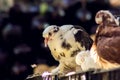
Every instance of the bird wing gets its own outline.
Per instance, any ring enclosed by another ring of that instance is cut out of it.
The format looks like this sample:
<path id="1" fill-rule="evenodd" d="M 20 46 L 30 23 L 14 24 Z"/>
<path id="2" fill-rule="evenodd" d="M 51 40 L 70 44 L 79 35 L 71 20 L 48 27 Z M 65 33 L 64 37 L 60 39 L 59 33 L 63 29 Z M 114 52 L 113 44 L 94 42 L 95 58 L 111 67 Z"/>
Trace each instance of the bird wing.
<path id="1" fill-rule="evenodd" d="M 77 55 L 76 54 L 76 53 L 82 50 L 89 50 L 90 49 L 93 42 L 89 35 L 84 29 L 85 28 L 83 28 L 79 26 L 72 26 L 74 27 L 70 28 L 70 30 L 66 32 L 63 36 L 63 40 L 61 41 L 63 41 L 61 45 L 62 48 L 65 49 L 67 50 L 65 51 L 70 51 L 66 53 L 69 54 L 67 53 L 71 54 L 71 56 Z"/>
<path id="2" fill-rule="evenodd" d="M 100 35 L 98 36 L 97 36 L 96 40 L 97 38 L 97 45 L 96 43 L 97 47 L 97 54 L 104 59 L 112 63 L 119 63 L 120 65 L 120 57 L 119 59 L 120 53 L 120 27 L 114 27 L 116 28 L 110 27 L 108 27 L 102 30 Z"/>
<path id="3" fill-rule="evenodd" d="M 87 33 L 83 27 L 79 26 L 75 26 L 74 26 L 76 30 L 77 28 L 77 31 L 74 35 L 75 39 L 76 42 L 80 43 L 83 48 L 84 45 L 85 49 L 86 50 L 90 50 L 90 49 L 92 45 L 93 41 L 90 37 L 88 33 Z"/>

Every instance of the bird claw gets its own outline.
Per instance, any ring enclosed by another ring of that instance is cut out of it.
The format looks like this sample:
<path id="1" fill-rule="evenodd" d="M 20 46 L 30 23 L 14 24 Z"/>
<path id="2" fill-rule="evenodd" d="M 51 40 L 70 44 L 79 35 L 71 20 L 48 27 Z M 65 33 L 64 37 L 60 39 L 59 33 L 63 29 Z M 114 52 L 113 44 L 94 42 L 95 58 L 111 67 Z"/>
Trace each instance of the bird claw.
<path id="1" fill-rule="evenodd" d="M 42 75 L 43 80 L 52 80 L 50 76 L 51 76 L 51 73 L 47 72 L 44 72 Z"/>
<path id="2" fill-rule="evenodd" d="M 54 76 L 55 75 L 59 73 L 59 67 L 56 68 L 51 71 L 51 72 Z"/>
<path id="3" fill-rule="evenodd" d="M 52 74 L 48 72 L 44 72 L 42 75 L 42 77 L 45 77 L 50 75 Z"/>
<path id="4" fill-rule="evenodd" d="M 69 76 L 75 74 L 77 72 L 72 71 L 74 72 L 70 72 L 65 75 L 65 76 Z"/>

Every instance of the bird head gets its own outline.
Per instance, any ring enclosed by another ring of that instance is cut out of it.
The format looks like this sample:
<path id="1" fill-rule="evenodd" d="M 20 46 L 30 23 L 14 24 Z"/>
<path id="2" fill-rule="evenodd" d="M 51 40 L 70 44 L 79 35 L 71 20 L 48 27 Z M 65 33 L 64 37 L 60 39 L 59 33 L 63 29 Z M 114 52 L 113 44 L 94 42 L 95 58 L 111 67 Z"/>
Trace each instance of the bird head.
<path id="1" fill-rule="evenodd" d="M 115 18 L 110 11 L 106 10 L 101 10 L 97 12 L 95 18 L 95 20 L 97 24 L 100 24 L 105 22 L 106 25 L 106 22 L 115 24 L 119 25 L 119 21 L 116 19 Z"/>
<path id="2" fill-rule="evenodd" d="M 48 41 L 52 40 L 55 35 L 59 30 L 59 27 L 55 25 L 50 25 L 52 26 L 48 26 L 43 32 L 43 36 L 45 45 L 45 47 L 47 47 Z"/>

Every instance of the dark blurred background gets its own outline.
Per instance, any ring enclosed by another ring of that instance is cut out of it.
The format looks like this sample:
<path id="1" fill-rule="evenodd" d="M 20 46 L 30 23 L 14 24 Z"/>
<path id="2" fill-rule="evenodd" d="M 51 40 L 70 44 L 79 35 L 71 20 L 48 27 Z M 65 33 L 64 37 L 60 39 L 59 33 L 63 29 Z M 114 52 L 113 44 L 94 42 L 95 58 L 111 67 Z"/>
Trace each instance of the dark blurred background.
<path id="1" fill-rule="evenodd" d="M 49 25 L 57 25 L 62 26 L 60 25 L 68 24 L 79 25 L 85 28 L 86 30 L 90 35 L 95 33 L 96 27 L 97 27 L 95 22 L 94 19 L 96 12 L 102 9 L 106 9 L 109 10 L 115 14 L 118 13 L 117 15 L 120 14 L 120 9 L 119 5 L 120 1 L 118 0 L 68 0 L 0 0 L 0 80 L 24 80 L 28 75 L 33 74 L 33 70 L 31 66 L 33 64 L 46 64 L 50 66 L 56 65 L 59 63 L 58 62 L 54 60 L 50 53 L 49 49 L 44 47 L 44 43 L 42 36 L 42 31 Z M 117 3 L 113 2 L 115 1 L 119 1 Z"/>

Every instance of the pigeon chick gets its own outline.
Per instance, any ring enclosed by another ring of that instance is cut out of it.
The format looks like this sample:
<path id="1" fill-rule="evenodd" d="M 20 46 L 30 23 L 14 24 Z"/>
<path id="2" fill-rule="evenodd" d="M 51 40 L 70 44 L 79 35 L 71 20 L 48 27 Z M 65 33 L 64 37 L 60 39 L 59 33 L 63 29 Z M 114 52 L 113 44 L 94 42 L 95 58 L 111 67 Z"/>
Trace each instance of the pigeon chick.
<path id="1" fill-rule="evenodd" d="M 58 73 L 64 73 L 64 74 L 72 71 L 76 71 L 77 66 L 78 66 L 75 61 L 75 58 L 78 53 L 79 52 L 85 50 L 89 50 L 91 47 L 93 42 L 89 35 L 88 34 L 82 27 L 73 25 L 67 25 L 59 26 L 61 27 L 54 25 L 50 25 L 52 26 L 48 26 L 43 32 L 43 36 L 45 40 L 44 39 L 45 45 L 46 46 L 48 46 L 51 52 L 51 53 L 55 60 L 59 61 L 59 64 L 57 68 L 53 70 L 52 71 L 53 74 Z"/>
<path id="2" fill-rule="evenodd" d="M 97 54 L 99 57 L 99 63 L 101 66 L 101 67 L 106 69 L 115 68 L 120 66 L 120 57 L 119 59 L 120 53 L 120 30 L 119 21 L 114 17 L 110 11 L 106 10 L 103 10 L 99 11 L 96 15 L 95 19 L 96 19 L 96 23 L 99 24 L 98 28 L 96 32 L 96 35 L 94 44 L 96 48 L 97 52 Z M 100 18 L 102 19 L 100 23 L 97 22 Z"/>
<path id="3" fill-rule="evenodd" d="M 120 67 L 120 57 L 119 59 L 120 53 L 120 49 L 119 45 L 120 39 L 120 32 L 119 21 L 114 17 L 110 11 L 106 10 L 101 10 L 96 13 L 96 15 L 95 20 L 98 25 L 99 23 L 99 25 L 96 31 L 95 37 L 95 41 L 94 41 L 92 46 L 90 50 L 91 51 L 81 51 L 81 52 L 77 54 L 76 58 L 76 62 L 79 66 L 80 64 L 83 71 L 88 70 L 92 68 L 97 69 L 109 69 L 113 68 Z"/>

